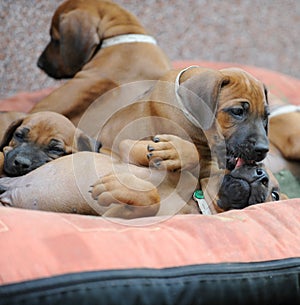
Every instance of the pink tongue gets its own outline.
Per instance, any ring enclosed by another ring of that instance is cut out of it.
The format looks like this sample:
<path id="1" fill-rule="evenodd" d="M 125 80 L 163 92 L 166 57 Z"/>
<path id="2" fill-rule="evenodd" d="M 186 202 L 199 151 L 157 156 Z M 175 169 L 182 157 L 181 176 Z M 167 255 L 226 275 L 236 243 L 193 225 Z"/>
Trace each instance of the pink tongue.
<path id="1" fill-rule="evenodd" d="M 240 158 L 237 159 L 236 168 L 240 167 L 244 164 L 245 164 L 244 160 Z"/>

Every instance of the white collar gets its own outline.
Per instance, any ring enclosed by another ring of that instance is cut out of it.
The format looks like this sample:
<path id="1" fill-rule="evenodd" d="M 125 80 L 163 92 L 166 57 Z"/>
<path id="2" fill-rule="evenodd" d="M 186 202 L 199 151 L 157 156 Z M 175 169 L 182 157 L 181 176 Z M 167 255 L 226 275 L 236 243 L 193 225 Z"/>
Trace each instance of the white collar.
<path id="1" fill-rule="evenodd" d="M 200 66 L 192 65 L 180 71 L 177 76 L 175 80 L 175 91 L 176 99 L 181 109 L 186 117 L 191 123 L 197 127 L 202 129 L 203 128 L 200 123 L 191 113 L 187 111 L 181 100 L 181 98 L 178 93 L 178 91 L 180 84 L 180 78 L 184 72 L 190 69 L 191 68 L 196 68 Z"/>
<path id="2" fill-rule="evenodd" d="M 300 110 L 300 105 L 283 105 L 285 106 L 280 106 L 272 111 L 271 110 L 271 115 L 270 113 L 269 118 L 275 117 L 280 115 L 289 113 L 294 112 L 299 112 Z"/>
<path id="3" fill-rule="evenodd" d="M 126 43 L 132 43 L 139 42 L 155 44 L 156 45 L 157 43 L 155 39 L 152 36 L 140 34 L 123 34 L 125 35 L 120 35 L 113 37 L 105 39 L 102 41 L 101 48 L 104 48 L 112 46 L 119 44 Z"/>

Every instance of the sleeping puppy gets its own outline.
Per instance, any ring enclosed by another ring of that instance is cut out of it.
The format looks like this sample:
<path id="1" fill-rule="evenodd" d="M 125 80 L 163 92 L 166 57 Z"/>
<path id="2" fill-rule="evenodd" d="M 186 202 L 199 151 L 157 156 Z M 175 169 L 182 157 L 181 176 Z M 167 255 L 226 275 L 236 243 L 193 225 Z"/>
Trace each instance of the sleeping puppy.
<path id="1" fill-rule="evenodd" d="M 91 151 L 99 149 L 99 145 L 93 140 L 80 131 L 65 117 L 57 113 L 45 111 L 33 114 L 27 115 L 14 121 L 7 129 L 0 144 L 1 156 L 1 170 L 2 175 L 11 176 L 20 176 L 25 174 L 50 161 L 65 155 L 80 151 L 86 150 Z"/>

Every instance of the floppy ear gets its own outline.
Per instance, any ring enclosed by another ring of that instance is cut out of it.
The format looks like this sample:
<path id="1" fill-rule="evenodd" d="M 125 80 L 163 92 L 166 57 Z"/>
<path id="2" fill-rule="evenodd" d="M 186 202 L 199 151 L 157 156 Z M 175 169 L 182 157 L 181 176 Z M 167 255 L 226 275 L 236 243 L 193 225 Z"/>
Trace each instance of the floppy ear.
<path id="1" fill-rule="evenodd" d="M 76 146 L 77 151 L 88 151 L 99 152 L 100 148 L 101 148 L 102 144 L 96 140 L 94 138 L 90 137 L 81 131 L 77 131 L 76 134 L 75 138 L 75 142 L 76 142 L 74 146 Z"/>
<path id="2" fill-rule="evenodd" d="M 0 151 L 3 151 L 3 148 L 8 145 L 11 140 L 13 135 L 15 131 L 23 122 L 24 118 L 20 118 L 11 123 L 7 129 L 6 130 L 2 139 L 0 143 Z"/>
<path id="3" fill-rule="evenodd" d="M 97 30 L 98 30 L 99 18 L 93 16 L 86 11 L 77 9 L 69 12 L 60 16 L 59 30 L 60 34 L 60 52 L 65 66 L 68 70 L 69 74 L 73 75 L 81 69 L 83 65 L 90 60 L 100 42 L 100 39 Z"/>
<path id="4" fill-rule="evenodd" d="M 197 120 L 204 130 L 209 129 L 212 125 L 214 121 L 217 108 L 218 104 L 219 94 L 222 87 L 229 83 L 229 78 L 218 71 L 211 70 L 207 70 L 199 74 L 193 76 L 182 83 L 180 85 L 177 92 L 180 98 L 182 103 L 188 112 Z"/>

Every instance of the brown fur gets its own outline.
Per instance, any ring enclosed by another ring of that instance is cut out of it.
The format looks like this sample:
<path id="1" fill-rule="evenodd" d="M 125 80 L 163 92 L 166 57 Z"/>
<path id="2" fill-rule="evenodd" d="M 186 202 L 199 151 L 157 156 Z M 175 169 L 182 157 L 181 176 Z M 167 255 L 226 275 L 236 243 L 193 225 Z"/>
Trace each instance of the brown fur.
<path id="1" fill-rule="evenodd" d="M 233 153 L 239 150 L 239 154 L 248 153 L 243 157 L 250 160 L 261 161 L 268 149 L 268 140 L 266 135 L 267 123 L 267 100 L 266 91 L 263 84 L 241 69 L 224 69 L 219 71 L 196 67 L 189 69 L 182 74 L 178 91 L 185 107 L 195 117 L 198 122 L 202 123 L 203 128 L 199 129 L 186 118 L 176 101 L 174 82 L 179 70 L 173 70 L 165 74 L 155 86 L 149 94 L 139 101 L 114 113 L 101 130 L 99 138 L 105 148 L 119 154 L 119 147 L 122 140 L 127 139 L 137 140 L 158 134 L 171 134 L 192 142 L 196 145 L 199 154 L 200 166 L 200 178 L 202 187 L 207 191 L 207 197 L 212 199 L 211 207 L 214 211 L 219 209 L 215 203 L 217 189 L 219 189 L 219 185 L 213 185 L 210 190 L 207 186 L 209 177 L 222 175 L 225 171 L 220 170 L 220 166 L 224 168 L 226 164 L 224 152 L 230 149 Z M 233 118 L 228 109 L 234 107 L 240 108 L 245 100 L 249 106 L 245 120 L 241 122 Z M 249 142 L 257 143 L 265 149 L 261 155 L 254 153 L 255 145 Z M 240 147 L 240 143 L 247 144 L 247 149 Z M 225 138 L 226 145 L 224 148 L 224 140 Z"/>
<path id="2" fill-rule="evenodd" d="M 38 65 L 50 75 L 56 78 L 73 78 L 41 101 L 30 112 L 35 112 L 48 110 L 60 113 L 68 117 L 74 124 L 78 124 L 80 117 L 93 101 L 106 92 L 122 84 L 147 79 L 157 79 L 170 68 L 169 60 L 158 46 L 147 43 L 135 43 L 121 44 L 101 49 L 101 43 L 104 39 L 124 34 L 146 34 L 146 31 L 139 22 L 136 17 L 111 1 L 99 0 L 68 0 L 58 7 L 53 17 L 50 30 L 51 40 L 44 51 L 39 60 Z"/>
<path id="3" fill-rule="evenodd" d="M 98 149 L 97 143 L 75 127 L 67 118 L 60 114 L 53 112 L 47 111 L 26 115 L 16 120 L 7 128 L 0 144 L 0 148 L 3 160 L 1 166 L 2 170 L 2 174 L 16 176 L 22 175 L 40 166 L 45 163 L 62 156 L 82 150 L 87 150 L 92 151 Z"/>
<path id="4" fill-rule="evenodd" d="M 227 69 L 218 71 L 192 67 L 182 74 L 178 91 L 183 104 L 196 119 L 203 124 L 203 128 L 197 128 L 187 119 L 178 106 L 174 90 L 174 83 L 178 70 L 168 72 L 153 88 L 151 92 L 137 103 L 121 109 L 113 114 L 101 130 L 100 139 L 106 149 L 119 153 L 124 139 L 142 139 L 152 135 L 166 133 L 194 143 L 197 149 L 196 158 L 193 157 L 191 167 L 200 159 L 200 182 L 213 213 L 222 211 L 217 204 L 217 193 L 220 187 L 220 179 L 225 170 L 220 170 L 220 163 L 225 162 L 222 158 L 222 152 L 219 148 L 223 136 L 233 152 L 237 145 L 252 136 L 267 146 L 266 131 L 267 98 L 263 84 L 244 71 L 237 69 Z M 38 196 L 39 209 L 70 212 L 91 213 L 129 218 L 144 214 L 151 215 L 156 214 L 158 209 L 160 214 L 199 212 L 194 203 L 185 206 L 198 184 L 198 175 L 182 169 L 181 157 L 190 155 L 184 151 L 178 154 L 180 162 L 166 163 L 165 170 L 154 170 L 127 164 L 100 154 L 75 154 L 72 159 L 65 157 L 53 162 L 56 169 L 64 168 L 69 170 L 63 170 L 59 180 L 68 184 L 68 188 L 60 187 L 60 203 L 53 198 L 52 184 L 47 191 L 46 196 Z M 31 197 L 32 190 L 18 187 L 29 182 L 36 191 L 52 179 L 49 166 L 44 166 L 23 177 L 3 182 L 7 190 L 2 196 L 2 202 L 11 206 L 27 207 Z M 245 101 L 249 104 L 244 120 L 235 120 L 228 110 L 233 107 L 240 108 Z M 145 204 L 151 210 L 143 211 L 134 208 Z M 177 158 L 176 154 L 171 156 L 168 148 L 166 161 Z M 88 195 L 88 187 L 93 183 L 92 198 Z M 150 165 L 154 160 L 152 155 L 148 160 L 144 165 Z M 189 150 L 192 146 L 179 144 L 179 147 Z M 133 184 L 128 172 L 137 176 Z M 239 139 L 238 143 L 231 142 L 233 137 Z M 164 169 L 162 161 L 157 169 Z M 122 206 L 110 207 L 117 202 Z M 250 153 L 257 157 L 253 152 L 254 149 L 249 149 Z M 137 189 L 140 193 L 132 196 Z M 150 124 L 145 124 L 145 116 Z M 182 160 L 189 160 L 188 156 Z M 48 176 L 48 180 L 42 181 Z M 47 198 L 51 198 L 51 204 Z M 254 92 L 249 88 L 254 88 Z"/>

